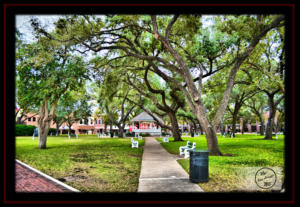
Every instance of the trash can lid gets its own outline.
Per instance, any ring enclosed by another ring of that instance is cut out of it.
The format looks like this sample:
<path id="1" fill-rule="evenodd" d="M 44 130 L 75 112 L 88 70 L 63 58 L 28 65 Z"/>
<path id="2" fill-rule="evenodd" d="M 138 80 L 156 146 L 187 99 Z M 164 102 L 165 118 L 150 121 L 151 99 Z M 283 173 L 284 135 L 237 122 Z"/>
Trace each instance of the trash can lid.
<path id="1" fill-rule="evenodd" d="M 206 150 L 195 149 L 191 151 L 195 152 L 210 152 L 210 150 Z"/>
<path id="2" fill-rule="evenodd" d="M 201 155 L 208 156 L 210 151 L 209 150 L 205 150 L 195 149 L 193 150 L 189 150 L 190 154 L 190 155 L 201 156 Z"/>

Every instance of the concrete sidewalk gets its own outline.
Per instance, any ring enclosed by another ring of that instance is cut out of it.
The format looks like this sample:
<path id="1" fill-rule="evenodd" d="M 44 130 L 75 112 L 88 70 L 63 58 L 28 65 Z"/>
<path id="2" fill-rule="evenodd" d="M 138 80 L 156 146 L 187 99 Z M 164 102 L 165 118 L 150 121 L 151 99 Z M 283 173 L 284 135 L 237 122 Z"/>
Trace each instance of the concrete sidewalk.
<path id="1" fill-rule="evenodd" d="M 190 182 L 188 173 L 178 164 L 176 160 L 176 156 L 171 154 L 166 151 L 154 137 L 146 137 L 145 140 L 144 151 L 142 159 L 142 163 L 141 172 L 139 180 L 138 192 L 203 192 L 203 190 L 196 184 Z"/>

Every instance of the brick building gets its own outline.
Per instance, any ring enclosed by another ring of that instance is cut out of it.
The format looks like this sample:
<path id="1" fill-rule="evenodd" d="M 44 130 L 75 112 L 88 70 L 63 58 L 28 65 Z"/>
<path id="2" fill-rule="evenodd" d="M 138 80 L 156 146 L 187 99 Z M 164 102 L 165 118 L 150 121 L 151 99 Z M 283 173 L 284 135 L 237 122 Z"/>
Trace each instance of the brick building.
<path id="1" fill-rule="evenodd" d="M 87 123 L 83 120 L 78 121 L 73 124 L 71 128 L 72 133 L 79 134 L 91 134 L 104 133 L 106 127 L 106 132 L 110 132 L 110 126 L 105 127 L 103 117 L 100 117 L 96 119 L 93 117 L 89 117 Z M 24 124 L 27 125 L 38 126 L 38 122 L 39 114 L 29 113 L 26 116 L 21 119 L 24 120 Z M 60 126 L 59 131 L 60 129 L 60 134 L 67 134 L 69 129 L 69 128 L 66 122 Z M 56 130 L 56 125 L 53 121 L 52 123 L 51 121 L 50 128 L 55 128 Z M 112 126 L 112 131 L 116 131 L 119 129 L 115 126 Z"/>

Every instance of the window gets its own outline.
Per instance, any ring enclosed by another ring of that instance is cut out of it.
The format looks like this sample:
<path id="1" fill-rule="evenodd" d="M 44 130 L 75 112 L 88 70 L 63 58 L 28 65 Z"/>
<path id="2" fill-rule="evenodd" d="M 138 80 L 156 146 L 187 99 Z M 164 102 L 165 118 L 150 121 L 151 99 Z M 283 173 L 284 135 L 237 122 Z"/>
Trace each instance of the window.
<path id="1" fill-rule="evenodd" d="M 95 124 L 97 124 L 97 120 L 96 119 Z"/>
<path id="2" fill-rule="evenodd" d="M 84 123 L 82 122 L 84 121 L 80 120 L 80 124 Z"/>
<path id="3" fill-rule="evenodd" d="M 31 118 L 28 118 L 29 123 L 31 120 Z"/>
<path id="4" fill-rule="evenodd" d="M 36 120 L 36 117 L 33 117 L 33 122 L 37 121 Z"/>

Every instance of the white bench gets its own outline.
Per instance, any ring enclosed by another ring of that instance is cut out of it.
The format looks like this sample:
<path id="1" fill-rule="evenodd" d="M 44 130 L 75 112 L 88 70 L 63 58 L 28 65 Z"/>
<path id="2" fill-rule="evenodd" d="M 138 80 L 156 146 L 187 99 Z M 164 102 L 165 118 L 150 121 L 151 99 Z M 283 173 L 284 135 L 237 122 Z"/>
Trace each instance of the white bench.
<path id="1" fill-rule="evenodd" d="M 188 148 L 184 150 L 184 156 L 185 154 L 184 158 L 186 158 L 190 157 L 190 155 L 189 151 L 195 149 L 196 147 L 196 142 L 193 142 L 193 144 L 191 148 Z"/>
<path id="2" fill-rule="evenodd" d="M 169 137 L 167 136 L 165 137 L 163 137 L 163 142 L 169 142 Z"/>
<path id="3" fill-rule="evenodd" d="M 138 136 L 138 140 L 142 140 L 144 138 L 142 136 Z"/>
<path id="4" fill-rule="evenodd" d="M 78 138 L 78 134 L 68 134 L 68 139 L 70 139 L 72 137 L 76 137 L 77 140 Z"/>
<path id="5" fill-rule="evenodd" d="M 190 142 L 191 141 L 187 141 L 187 142 L 186 146 L 180 146 L 179 149 L 179 153 L 180 155 L 184 154 L 184 150 L 188 148 L 190 148 L 192 146 Z M 190 147 L 189 147 L 189 146 L 190 146 Z"/>
<path id="6" fill-rule="evenodd" d="M 138 141 L 135 141 L 132 137 L 131 139 L 131 147 L 134 148 L 134 147 L 138 148 Z"/>

